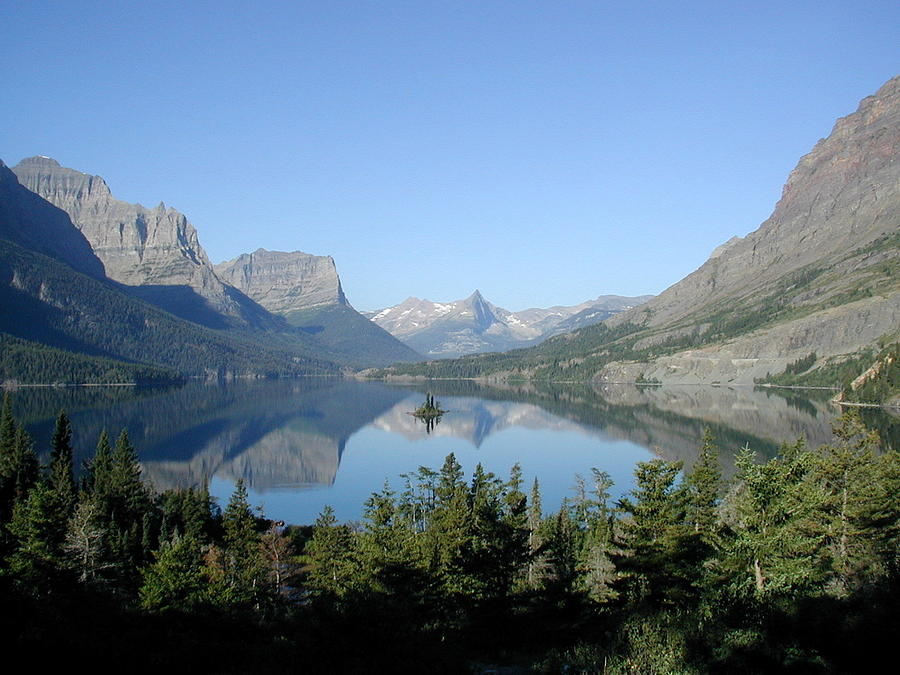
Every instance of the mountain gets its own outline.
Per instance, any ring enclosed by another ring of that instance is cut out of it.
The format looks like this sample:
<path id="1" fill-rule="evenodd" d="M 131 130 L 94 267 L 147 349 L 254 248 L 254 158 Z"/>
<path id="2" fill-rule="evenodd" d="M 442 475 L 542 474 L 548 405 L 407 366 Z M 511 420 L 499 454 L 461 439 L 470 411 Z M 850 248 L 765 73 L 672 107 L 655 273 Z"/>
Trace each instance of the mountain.
<path id="1" fill-rule="evenodd" d="M 183 318 L 215 327 L 224 327 L 227 323 L 254 324 L 260 313 L 218 279 L 192 225 L 183 214 L 161 203 L 153 209 L 115 199 L 104 179 L 61 166 L 53 158 L 38 156 L 23 160 L 12 169 L 23 186 L 66 212 L 88 242 L 97 258 L 102 262 L 105 276 L 135 289 L 136 294 Z M 223 322 L 223 315 L 232 321 Z"/>
<path id="2" fill-rule="evenodd" d="M 180 374 L 210 376 L 293 375 L 308 373 L 338 373 L 339 367 L 324 357 L 321 346 L 301 332 L 293 339 L 278 340 L 253 334 L 216 331 L 176 317 L 128 293 L 126 287 L 103 276 L 102 264 L 91 252 L 82 233 L 60 209 L 20 185 L 14 173 L 0 163 L 0 339 L 5 355 L 15 353 L 14 361 L 3 360 L 3 378 L 27 382 L 72 382 L 153 379 Z"/>
<path id="3" fill-rule="evenodd" d="M 232 260 L 217 264 L 214 269 L 222 280 L 238 289 L 267 310 L 285 318 L 288 323 L 316 336 L 320 340 L 357 362 L 385 365 L 396 362 L 419 361 L 421 356 L 380 327 L 371 323 L 351 306 L 344 295 L 334 261 L 330 256 L 317 256 L 301 252 L 284 252 L 259 249 L 253 253 L 243 254 Z"/>
<path id="4" fill-rule="evenodd" d="M 124 291 L 181 318 L 205 327 L 237 334 L 241 339 L 277 345 L 281 348 L 299 349 L 305 356 L 316 352 L 321 359 L 357 366 L 382 366 L 398 361 L 417 361 L 420 356 L 386 333 L 373 326 L 350 307 L 343 294 L 332 259 L 301 254 L 284 254 L 260 250 L 214 268 L 199 241 L 197 231 L 183 214 L 162 204 L 152 209 L 115 199 L 104 179 L 61 166 L 55 159 L 39 156 L 22 160 L 13 170 L 21 185 L 33 194 L 31 198 L 43 198 L 76 225 L 82 248 L 86 242 L 95 266 L 91 273 L 118 282 Z M 32 248 L 47 237 L 33 236 L 24 244 Z M 305 310 L 300 317 L 281 316 L 289 310 Z M 310 315 L 306 310 L 313 308 L 323 309 Z"/>
<path id="5" fill-rule="evenodd" d="M 215 265 L 214 270 L 223 281 L 240 290 L 271 312 L 285 314 L 293 311 L 336 304 L 348 304 L 343 292 L 334 261 L 330 256 L 316 256 L 298 251 L 292 252 L 269 251 L 261 248 L 253 253 L 243 254 L 232 260 Z"/>
<path id="6" fill-rule="evenodd" d="M 15 174 L 0 160 L 0 238 L 62 261 L 82 273 L 94 278 L 105 278 L 103 263 L 96 256 L 90 244 L 83 234 L 73 227 L 68 214 L 63 210 L 52 205 L 20 184 Z"/>
<path id="7" fill-rule="evenodd" d="M 750 383 L 801 365 L 827 378 L 842 361 L 874 352 L 900 338 L 900 165 L 896 160 L 900 137 L 900 76 L 860 103 L 857 111 L 837 121 L 829 138 L 820 140 L 792 171 L 771 217 L 745 238 L 735 237 L 716 249 L 703 266 L 650 301 L 593 326 L 551 339 L 533 349 L 418 367 L 403 372 L 434 375 L 479 376 L 485 375 L 613 381 L 647 380 L 674 383 Z"/>
<path id="8" fill-rule="evenodd" d="M 421 353 L 437 358 L 452 358 L 468 354 L 493 351 L 503 351 L 535 344 L 551 336 L 601 321 L 615 313 L 644 302 L 652 296 L 629 298 L 617 296 L 604 296 L 572 307 L 558 306 L 545 309 L 528 309 L 514 313 L 488 302 L 477 290 L 466 299 L 445 303 L 438 303 L 411 297 L 398 305 L 385 309 L 364 313 L 374 322 Z"/>

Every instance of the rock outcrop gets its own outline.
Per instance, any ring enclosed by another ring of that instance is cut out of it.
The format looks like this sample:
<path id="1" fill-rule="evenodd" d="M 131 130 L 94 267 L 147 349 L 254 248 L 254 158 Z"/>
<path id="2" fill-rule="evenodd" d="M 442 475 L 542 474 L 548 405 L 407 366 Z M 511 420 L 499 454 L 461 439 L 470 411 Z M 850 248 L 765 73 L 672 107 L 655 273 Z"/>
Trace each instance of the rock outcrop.
<path id="1" fill-rule="evenodd" d="M 735 237 L 715 250 L 705 265 L 643 306 L 611 318 L 606 324 L 613 328 L 631 322 L 647 328 L 637 348 L 647 348 L 694 335 L 699 347 L 658 358 L 648 363 L 614 363 L 604 368 L 600 380 L 628 379 L 637 373 L 665 382 L 752 382 L 754 378 L 781 372 L 789 362 L 813 352 L 822 357 L 849 354 L 873 345 L 879 337 L 896 333 L 900 324 L 900 164 L 896 160 L 900 142 L 900 80 L 898 76 L 861 102 L 857 111 L 837 121 L 829 138 L 820 140 L 792 171 L 771 217 L 744 239 Z"/>
<path id="2" fill-rule="evenodd" d="M 298 251 L 292 252 L 269 251 L 261 248 L 253 253 L 243 254 L 232 260 L 217 264 L 214 269 L 219 278 L 238 289 L 271 312 L 283 315 L 298 310 L 337 304 L 344 305 L 348 304 L 343 292 L 334 261 L 330 256 L 316 256 Z"/>
<path id="3" fill-rule="evenodd" d="M 78 271 L 101 280 L 104 276 L 103 264 L 95 255 L 88 241 L 74 225 L 66 212 L 54 206 L 20 184 L 16 175 L 0 160 L 0 237 L 66 263 Z"/>
<path id="4" fill-rule="evenodd" d="M 22 185 L 67 213 L 90 244 L 94 253 L 102 263 L 107 277 L 128 286 L 163 287 L 168 288 L 181 287 L 194 292 L 204 300 L 214 312 L 237 317 L 242 315 L 241 302 L 217 277 L 207 256 L 199 242 L 196 230 L 183 214 L 161 203 L 153 209 L 115 199 L 103 178 L 63 167 L 55 159 L 39 156 L 22 160 L 13 170 Z M 174 312 L 183 315 L 191 310 Z"/>
<path id="5" fill-rule="evenodd" d="M 500 358 L 480 354 L 457 364 L 436 362 L 392 371 L 439 378 L 462 372 L 473 377 L 617 381 L 654 380 L 665 383 L 722 383 L 751 384 L 758 378 L 780 375 L 790 363 L 816 355 L 814 371 L 894 342 L 900 337 L 900 162 L 896 162 L 900 141 L 900 75 L 861 102 L 857 111 L 837 121 L 829 137 L 818 142 L 790 175 L 772 216 L 745 238 L 734 237 L 714 250 L 706 264 L 656 297 L 593 326 L 557 336 L 530 349 Z"/>

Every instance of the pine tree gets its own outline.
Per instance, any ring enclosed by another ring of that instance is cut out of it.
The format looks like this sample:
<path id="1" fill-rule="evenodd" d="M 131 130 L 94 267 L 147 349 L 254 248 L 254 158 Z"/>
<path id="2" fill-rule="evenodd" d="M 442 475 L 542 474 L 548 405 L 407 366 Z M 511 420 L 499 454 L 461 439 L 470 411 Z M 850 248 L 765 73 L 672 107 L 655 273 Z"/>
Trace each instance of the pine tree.
<path id="1" fill-rule="evenodd" d="M 821 586 L 823 579 L 821 560 L 822 535 L 810 530 L 810 516 L 818 507 L 820 494 L 808 479 L 812 463 L 812 457 L 801 438 L 794 444 L 782 446 L 779 456 L 761 464 L 755 462 L 755 453 L 745 447 L 736 457 L 736 485 L 729 495 L 728 524 L 733 533 L 724 550 L 724 563 L 731 579 L 734 592 L 764 597 L 797 593 Z"/>
<path id="2" fill-rule="evenodd" d="M 547 580 L 552 592 L 559 594 L 566 594 L 571 591 L 576 578 L 578 547 L 577 523 L 573 521 L 568 501 L 564 499 L 560 510 L 545 523 L 543 535 L 546 558 Z"/>
<path id="3" fill-rule="evenodd" d="M 32 592 L 46 592 L 52 583 L 57 581 L 65 568 L 62 545 L 65 535 L 66 521 L 58 519 L 58 502 L 52 489 L 47 482 L 41 482 L 28 492 L 27 498 L 16 501 L 8 530 L 14 537 L 14 549 L 10 557 L 10 568 L 14 575 Z"/>
<path id="4" fill-rule="evenodd" d="M 222 521 L 224 532 L 226 582 L 230 585 L 233 600 L 239 604 L 257 603 L 265 595 L 266 587 L 264 583 L 265 571 L 256 520 L 249 504 L 247 491 L 243 479 L 239 479 L 223 514 Z"/>
<path id="5" fill-rule="evenodd" d="M 175 535 L 171 540 L 162 543 L 153 563 L 142 572 L 142 584 L 139 590 L 140 603 L 143 608 L 156 612 L 177 611 L 190 611 L 204 606 L 209 602 L 208 581 L 204 571 L 202 551 L 199 542 L 190 535 L 180 536 Z"/>
<path id="6" fill-rule="evenodd" d="M 614 483 L 607 472 L 592 468 L 593 498 L 588 501 L 586 515 L 587 528 L 582 537 L 577 563 L 578 580 L 576 585 L 596 602 L 604 602 L 615 598 L 617 594 L 612 586 L 615 579 L 616 569 L 611 556 L 615 551 L 612 541 L 613 529 L 613 519 L 609 502 L 610 496 L 609 491 Z"/>
<path id="7" fill-rule="evenodd" d="M 707 426 L 702 437 L 698 457 L 690 473 L 686 476 L 685 483 L 687 494 L 687 519 L 694 532 L 698 534 L 708 541 L 714 532 L 718 518 L 717 509 L 720 497 L 721 485 L 721 471 L 718 458 L 718 453 L 711 430 Z"/>
<path id="8" fill-rule="evenodd" d="M 878 434 L 866 429 L 857 411 L 851 410 L 844 413 L 832 428 L 837 443 L 820 447 L 814 455 L 810 477 L 821 496 L 810 518 L 812 530 L 821 532 L 824 538 L 824 551 L 829 572 L 829 586 L 834 594 L 844 597 L 875 575 L 885 571 L 877 569 L 881 562 L 875 550 L 877 540 L 868 529 L 873 521 L 872 510 L 877 501 L 879 481 L 875 458 L 879 445 Z"/>
<path id="9" fill-rule="evenodd" d="M 326 506 L 316 520 L 312 538 L 307 542 L 304 553 L 310 567 L 308 585 L 310 592 L 315 596 L 321 598 L 341 598 L 349 592 L 358 578 L 355 541 L 348 527 L 337 523 L 332 507 Z"/>
<path id="10" fill-rule="evenodd" d="M 72 432 L 70 423 L 64 411 L 60 411 L 51 441 L 51 457 L 49 472 L 48 484 L 56 502 L 56 518 L 62 523 L 66 523 L 73 513 L 77 502 L 77 490 L 73 473 L 73 449 L 71 444 Z"/>
<path id="11" fill-rule="evenodd" d="M 526 574 L 526 583 L 529 588 L 534 589 L 538 587 L 544 578 L 546 569 L 546 562 L 541 552 L 543 547 L 542 526 L 543 519 L 542 510 L 542 503 L 539 482 L 536 476 L 532 485 L 527 512 L 528 540 L 528 564 Z"/>
<path id="12" fill-rule="evenodd" d="M 620 500 L 619 507 L 628 517 L 623 522 L 621 548 L 631 554 L 619 556 L 615 563 L 624 573 L 632 600 L 654 603 L 673 603 L 680 602 L 695 570 L 686 568 L 680 554 L 680 546 L 684 532 L 685 502 L 683 491 L 678 488 L 677 479 L 681 470 L 681 463 L 660 460 L 639 463 L 635 470 L 636 486 L 631 495 Z"/>

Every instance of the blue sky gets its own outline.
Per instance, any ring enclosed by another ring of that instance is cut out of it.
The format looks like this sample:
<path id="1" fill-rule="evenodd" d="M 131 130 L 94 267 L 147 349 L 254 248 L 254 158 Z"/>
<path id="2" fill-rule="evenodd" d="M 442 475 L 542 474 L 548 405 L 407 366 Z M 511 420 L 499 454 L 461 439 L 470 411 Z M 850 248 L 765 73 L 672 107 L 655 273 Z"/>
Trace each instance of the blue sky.
<path id="1" fill-rule="evenodd" d="M 900 70 L 900 5 L 895 2 L 554 2 L 534 1 L 300 2 L 60 2 L 0 0 L 0 159 L 11 165 L 28 155 L 49 155 L 70 167 L 105 177 L 117 198 L 152 206 L 162 201 L 187 214 L 215 263 L 261 247 L 334 256 L 349 300 L 361 310 L 385 307 L 413 295 L 443 302 L 466 296 L 477 287 L 490 300 L 508 309 L 576 303 L 596 295 L 658 293 L 699 266 L 717 244 L 754 230 L 771 212 L 790 169 L 843 116 Z"/>

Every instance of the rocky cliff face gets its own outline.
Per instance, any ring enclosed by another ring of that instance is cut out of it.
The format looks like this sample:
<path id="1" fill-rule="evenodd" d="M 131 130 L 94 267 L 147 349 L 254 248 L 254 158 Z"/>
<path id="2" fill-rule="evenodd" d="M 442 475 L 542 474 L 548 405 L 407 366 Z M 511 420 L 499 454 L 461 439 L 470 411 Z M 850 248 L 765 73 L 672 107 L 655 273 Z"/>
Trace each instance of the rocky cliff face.
<path id="1" fill-rule="evenodd" d="M 94 278 L 104 278 L 103 266 L 92 250 L 90 244 L 73 224 L 67 213 L 49 203 L 20 184 L 16 175 L 0 160 L 0 237 L 68 264 L 75 269 Z"/>
<path id="2" fill-rule="evenodd" d="M 131 204 L 115 199 L 104 179 L 60 166 L 58 162 L 48 157 L 33 157 L 21 161 L 13 170 L 22 185 L 67 213 L 90 244 L 95 254 L 103 264 L 107 277 L 129 286 L 187 287 L 204 299 L 215 312 L 235 316 L 241 315 L 240 303 L 216 276 L 194 228 L 183 214 L 162 204 L 150 209 L 138 204 Z"/>
<path id="3" fill-rule="evenodd" d="M 284 252 L 259 249 L 253 253 L 243 254 L 232 260 L 215 265 L 215 271 L 219 278 L 238 289 L 271 312 L 285 314 L 293 311 L 338 304 L 347 305 L 333 259 L 329 256 L 316 256 L 300 252 Z"/>
<path id="4" fill-rule="evenodd" d="M 552 338 L 534 348 L 499 358 L 482 356 L 451 364 L 436 363 L 397 369 L 393 372 L 439 377 L 461 372 L 478 376 L 573 380 L 595 379 L 606 382 L 652 379 L 665 383 L 754 383 L 754 379 L 784 373 L 786 366 L 814 355 L 812 370 L 824 378 L 829 371 L 819 370 L 900 340 L 900 162 L 896 162 L 900 140 L 900 77 L 893 78 L 874 95 L 863 100 L 856 112 L 837 121 L 829 138 L 819 141 L 790 175 L 772 216 L 745 238 L 734 237 L 717 248 L 703 266 L 650 301 L 609 318 L 602 323 Z"/>
<path id="5" fill-rule="evenodd" d="M 535 344 L 551 336 L 587 325 L 597 323 L 619 311 L 640 304 L 653 296 L 630 298 L 615 296 L 605 296 L 574 306 L 559 306 L 543 309 L 534 308 L 513 312 L 490 303 L 477 290 L 468 298 L 447 303 L 438 303 L 411 297 L 399 305 L 365 314 L 374 322 L 421 353 L 438 358 L 450 358 L 468 354 L 492 351 L 503 351 Z"/>
<path id="6" fill-rule="evenodd" d="M 900 167 L 896 160 L 900 139 L 900 80 L 899 76 L 886 83 L 875 95 L 862 100 L 856 112 L 838 120 L 830 136 L 819 141 L 791 173 L 771 217 L 745 238 L 735 237 L 716 249 L 703 266 L 638 310 L 622 314 L 610 322 L 613 326 L 646 315 L 648 326 L 657 326 L 697 313 L 697 309 L 722 299 L 768 292 L 771 285 L 793 272 L 814 264 L 818 270 L 832 262 L 845 262 L 851 252 L 897 232 L 900 221 Z M 855 273 L 878 262 L 872 255 L 855 260 L 844 268 Z M 830 293 L 849 284 L 838 281 Z"/>
<path id="7" fill-rule="evenodd" d="M 630 322 L 645 327 L 635 347 L 653 350 L 691 336 L 698 347 L 647 361 L 611 363 L 599 376 L 605 380 L 629 380 L 640 374 L 667 382 L 752 382 L 754 378 L 781 372 L 788 363 L 814 351 L 820 358 L 851 354 L 882 340 L 896 340 L 900 319 L 900 164 L 896 161 L 900 140 L 900 77 L 896 77 L 861 102 L 856 112 L 838 120 L 828 138 L 819 141 L 790 174 L 772 216 L 746 238 L 734 238 L 717 248 L 702 267 L 643 306 L 616 316 L 606 323 L 613 328 Z"/>

